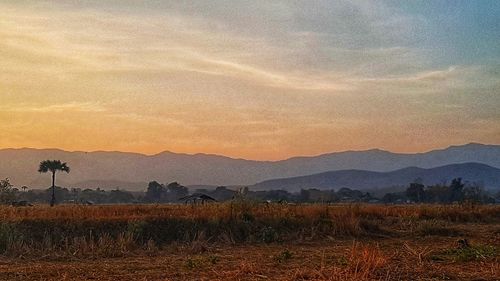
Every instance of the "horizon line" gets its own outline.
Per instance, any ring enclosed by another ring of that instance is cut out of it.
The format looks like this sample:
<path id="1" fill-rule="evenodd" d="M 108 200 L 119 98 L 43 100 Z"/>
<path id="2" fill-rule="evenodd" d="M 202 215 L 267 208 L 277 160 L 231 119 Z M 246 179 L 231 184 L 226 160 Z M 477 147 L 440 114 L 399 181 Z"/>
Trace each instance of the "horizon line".
<path id="1" fill-rule="evenodd" d="M 469 143 L 457 144 L 451 144 L 445 147 L 436 148 L 420 152 L 400 152 L 377 148 L 364 149 L 360 150 L 349 150 L 326 152 L 313 155 L 298 155 L 276 160 L 266 160 L 250 159 L 219 154 L 198 152 L 196 153 L 174 152 L 169 150 L 165 150 L 155 153 L 150 154 L 132 151 L 104 150 L 95 150 L 91 151 L 77 150 L 68 150 L 60 148 L 46 148 L 24 147 L 12 147 L 0 148 L 0 151 L 11 150 L 21 150 L 25 149 L 34 150 L 54 150 L 72 153 L 113 153 L 134 154 L 148 157 L 152 157 L 167 153 L 179 155 L 194 156 L 201 155 L 227 158 L 235 160 L 241 160 L 259 162 L 278 162 L 301 158 L 310 158 L 323 156 L 327 155 L 354 152 L 361 152 L 378 151 L 401 155 L 422 154 L 449 149 L 455 147 L 461 147 L 473 145 L 488 146 L 500 146 L 500 144 L 490 144 L 475 142 L 467 142 Z"/>

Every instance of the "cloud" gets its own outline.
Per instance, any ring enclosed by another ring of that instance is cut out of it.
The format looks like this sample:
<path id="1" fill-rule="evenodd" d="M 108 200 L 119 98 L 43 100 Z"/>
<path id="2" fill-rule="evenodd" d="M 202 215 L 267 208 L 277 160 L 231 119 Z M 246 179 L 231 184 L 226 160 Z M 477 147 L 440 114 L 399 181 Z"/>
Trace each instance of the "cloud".
<path id="1" fill-rule="evenodd" d="M 31 113 L 51 113 L 74 112 L 86 112 L 88 113 L 105 112 L 106 108 L 102 105 L 98 103 L 90 102 L 79 103 L 77 102 L 71 102 L 71 103 L 44 105 L 18 104 L 10 106 L 0 106 L 0 111 L 6 112 Z"/>
<path id="2" fill-rule="evenodd" d="M 26 1 L 3 1 L 0 5 L 0 93 L 3 103 L 0 109 L 3 120 L 14 119 L 32 126 L 32 130 L 10 128 L 28 147 L 30 138 L 40 146 L 39 139 L 57 145 L 57 131 L 44 125 L 33 125 L 37 118 L 65 117 L 64 121 L 57 120 L 61 130 L 72 132 L 63 144 L 70 149 L 105 148 L 153 152 L 167 149 L 188 152 L 228 153 L 234 156 L 282 157 L 297 154 L 313 154 L 342 148 L 351 149 L 387 145 L 405 149 L 399 142 L 411 141 L 413 149 L 419 145 L 403 134 L 420 135 L 432 138 L 432 132 L 441 131 L 459 110 L 460 115 L 456 124 L 463 125 L 466 132 L 458 134 L 463 140 L 474 132 L 484 132 L 485 120 L 498 120 L 499 66 L 492 57 L 491 65 L 446 63 L 446 49 L 432 48 L 431 30 L 436 28 L 428 18 L 407 13 L 387 2 L 349 1 L 156 1 L 113 0 L 107 1 Z M 281 152 L 265 145 L 284 148 Z M 0 145 L 17 145 L 14 141 Z M 83 140 L 90 135 L 93 140 Z"/>
<path id="3" fill-rule="evenodd" d="M 275 87 L 309 90 L 350 90 L 354 87 L 338 78 L 350 73 L 380 72 L 403 67 L 386 63 L 388 56 L 397 57 L 398 64 L 409 65 L 417 60 L 408 54 L 412 50 L 398 45 L 399 35 L 389 30 L 396 24 L 401 25 L 400 21 L 393 23 L 384 21 L 382 16 L 390 12 L 380 8 L 375 9 L 367 2 L 341 2 L 334 4 L 322 1 L 316 6 L 300 1 L 293 4 L 287 1 L 277 3 L 281 9 L 275 10 L 270 8 L 268 2 L 261 2 L 250 6 L 240 2 L 230 4 L 222 10 L 220 5 L 207 5 L 201 2 L 188 5 L 161 5 L 161 14 L 149 9 L 146 20 L 140 12 L 127 11 L 116 5 L 106 5 L 106 12 L 99 10 L 100 4 L 92 1 L 85 10 L 63 5 L 64 9 L 38 10 L 27 10 L 22 17 L 8 15 L 4 23 L 15 35 L 9 38 L 11 53 L 19 53 L 23 57 L 14 60 L 9 64 L 22 71 L 30 71 L 36 67 L 63 76 L 65 72 L 92 71 L 192 71 L 254 81 Z M 242 6 L 253 9 L 253 15 L 239 18 L 235 16 L 243 13 Z M 350 38 L 355 38 L 355 48 L 345 43 Z M 32 64 L 26 64 L 26 58 L 34 57 Z M 27 41 L 40 42 L 33 46 Z M 204 10 L 201 15 L 192 11 Z M 343 13 L 348 13 L 353 17 L 346 17 Z M 39 16 L 40 12 L 50 16 Z M 272 24 L 264 19 L 272 19 Z"/>

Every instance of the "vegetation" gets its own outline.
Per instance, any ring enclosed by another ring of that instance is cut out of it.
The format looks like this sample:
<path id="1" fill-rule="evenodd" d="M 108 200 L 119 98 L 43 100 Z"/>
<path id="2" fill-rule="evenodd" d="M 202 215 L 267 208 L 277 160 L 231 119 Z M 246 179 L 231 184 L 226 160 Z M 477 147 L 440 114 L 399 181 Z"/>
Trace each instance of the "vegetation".
<path id="1" fill-rule="evenodd" d="M 63 163 L 59 160 L 46 160 L 41 162 L 40 161 L 38 172 L 43 173 L 51 172 L 52 174 L 52 194 L 50 202 L 51 207 L 55 205 L 56 201 L 55 194 L 55 184 L 56 172 L 59 171 L 69 173 L 71 169 L 67 165 L 67 163 Z"/>
<path id="2" fill-rule="evenodd" d="M 10 182 L 8 178 L 0 180 L 0 203 L 3 204 L 7 204 L 11 202 L 15 199 L 15 190 L 13 186 Z"/>
<path id="3" fill-rule="evenodd" d="M 395 193 L 388 193 L 381 200 L 370 193 L 346 188 L 342 188 L 337 191 L 312 189 L 302 190 L 298 193 L 291 193 L 284 190 L 254 191 L 247 189 L 240 191 L 221 186 L 213 190 L 199 189 L 192 191 L 196 194 L 203 194 L 214 198 L 220 202 L 228 202 L 242 196 L 247 201 L 284 203 L 353 203 L 357 202 L 402 204 L 407 203 L 444 203 L 448 204 L 465 202 L 474 203 L 493 203 L 500 200 L 500 192 L 493 194 L 488 193 L 478 185 L 464 184 L 463 188 L 455 191 L 449 186 L 444 185 L 430 186 L 426 187 L 421 184 L 412 183 L 405 192 Z M 66 188 L 56 186 L 45 190 L 30 189 L 23 191 L 8 184 L 9 188 L 0 188 L 0 203 L 8 204 L 16 200 L 24 200 L 34 203 L 46 203 L 54 192 L 55 198 L 55 203 L 63 203 L 84 204 L 88 203 L 97 204 L 161 203 L 184 203 L 180 199 L 190 193 L 188 188 L 176 182 L 164 184 L 153 181 L 148 186 L 145 192 L 133 192 L 117 189 L 112 190 L 94 189 Z"/>
<path id="4" fill-rule="evenodd" d="M 479 245 L 475 246 L 463 247 L 449 249 L 445 250 L 442 254 L 445 258 L 451 259 L 455 261 L 461 261 L 463 262 L 479 260 L 487 260 L 499 256 L 498 250 L 495 246 L 489 245 Z"/>
<path id="5" fill-rule="evenodd" d="M 276 204 L 270 205 L 245 203 L 212 204 L 201 206 L 171 205 L 155 206 L 142 205 L 104 206 L 62 206 L 52 209 L 44 207 L 16 208 L 3 207 L 0 211 L 2 224 L 0 228 L 18 234 L 13 238 L 8 235 L 1 235 L 4 244 L 5 254 L 21 254 L 25 251 L 55 252 L 72 253 L 78 248 L 90 247 L 86 250 L 78 249 L 79 254 L 90 253 L 95 256 L 100 251 L 90 251 L 94 246 L 107 253 L 107 247 L 102 247 L 102 243 L 111 243 L 110 250 L 119 248 L 123 251 L 148 247 L 148 243 L 161 247 L 176 242 L 191 242 L 200 238 L 201 234 L 215 242 L 248 243 L 269 243 L 323 239 L 329 237 L 361 237 L 397 235 L 392 229 L 396 225 L 406 225 L 416 235 L 432 235 L 455 236 L 461 233 L 450 230 L 434 230 L 435 224 L 429 226 L 429 222 L 439 221 L 441 225 L 450 222 L 456 223 L 473 222 L 496 223 L 500 222 L 500 206 L 421 206 L 417 207 L 362 205 L 339 205 L 335 206 L 319 205 L 286 205 Z"/>
<path id="6" fill-rule="evenodd" d="M 200 189 L 193 193 L 212 197 L 223 203 L 195 204 L 160 204 L 165 203 L 179 203 L 179 199 L 189 195 L 189 189 L 176 182 L 163 184 L 153 181 L 149 183 L 146 192 L 133 193 L 117 189 L 112 191 L 56 187 L 55 180 L 56 171 L 69 172 L 68 164 L 56 160 L 41 162 L 39 172 L 52 172 L 52 187 L 46 190 L 17 189 L 6 179 L 0 181 L 0 203 L 21 207 L 0 206 L 0 273 L 0 280 L 21 280 L 25 277 L 36 277 L 46 280 L 119 279 L 123 280 L 194 279 L 247 280 L 275 279 L 292 280 L 446 280 L 468 276 L 472 279 L 491 280 L 500 268 L 497 236 L 500 231 L 500 206 L 475 204 L 495 201 L 477 184 L 462 183 L 461 179 L 455 179 L 448 185 L 425 186 L 417 181 L 409 185 L 404 192 L 386 194 L 382 200 L 389 205 L 365 203 L 379 203 L 379 199 L 367 192 L 345 188 L 334 190 L 304 189 L 297 193 L 290 193 L 284 190 L 252 191 L 247 188 L 234 190 L 221 186 L 213 190 Z M 75 261 L 79 264 L 62 275 L 55 274 L 60 268 L 50 269 L 40 265 L 53 260 L 59 261 L 59 267 Z M 141 274 L 122 267 L 128 264 L 137 269 L 150 264 L 152 255 L 155 263 L 164 260 L 153 269 L 147 266 Z M 51 208 L 41 205 L 18 204 L 24 202 L 44 203 L 50 195 Z M 462 265 L 476 263 L 472 272 Z M 120 265 L 112 263 L 112 258 L 120 257 Z M 108 262 L 96 265 L 96 260 Z M 2 267 L 3 262 L 14 266 Z M 234 264 L 235 259 L 241 260 L 240 264 Z M 53 207 L 56 203 L 66 203 L 59 206 Z M 428 203 L 448 203 L 443 205 Z"/>
<path id="7" fill-rule="evenodd" d="M 454 178 L 448 186 L 446 183 L 436 185 L 426 186 L 417 180 L 409 185 L 405 192 L 395 193 L 388 193 L 382 198 L 385 203 L 403 202 L 420 203 L 444 203 L 446 204 L 464 202 L 479 203 L 494 203 L 500 199 L 500 192 L 495 195 L 485 191 L 480 183 L 464 183 L 461 178 Z"/>
<path id="8" fill-rule="evenodd" d="M 243 280 L 277 279 L 288 280 L 439 280 L 458 276 L 491 280 L 494 270 L 498 269 L 498 249 L 494 246 L 500 220 L 500 206 L 462 205 L 433 205 L 313 204 L 267 204 L 238 199 L 231 202 L 200 205 L 112 205 L 86 206 L 80 205 L 38 206 L 22 208 L 0 207 L 0 272 L 0 280 L 20 280 L 20 276 L 41 278 L 47 280 L 121 279 L 126 280 L 202 279 Z M 466 237 L 471 242 L 463 245 L 456 244 L 459 237 Z M 470 270 L 463 264 L 481 262 Z M 1 260 L 12 266 L 2 268 Z M 44 263 L 55 259 L 58 263 Z M 55 274 L 65 271 L 65 276 Z M 59 270 L 62 265 L 68 270 Z"/>
<path id="9" fill-rule="evenodd" d="M 144 201 L 149 203 L 153 202 L 157 203 L 164 202 L 178 202 L 179 198 L 186 196 L 189 194 L 188 188 L 179 184 L 180 183 L 174 182 L 165 185 L 160 183 L 153 181 L 148 184 L 147 190 L 145 194 Z"/>

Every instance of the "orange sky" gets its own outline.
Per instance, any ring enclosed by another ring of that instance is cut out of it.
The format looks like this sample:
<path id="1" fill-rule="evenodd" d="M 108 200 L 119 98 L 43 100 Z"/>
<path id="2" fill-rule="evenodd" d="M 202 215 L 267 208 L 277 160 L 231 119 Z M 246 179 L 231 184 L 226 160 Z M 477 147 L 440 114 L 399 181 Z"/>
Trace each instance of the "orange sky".
<path id="1" fill-rule="evenodd" d="M 295 18 L 298 12 L 307 10 L 278 1 L 273 8 L 259 1 L 239 18 L 233 18 L 238 7 L 228 6 L 226 11 L 202 2 L 197 6 L 140 7 L 131 0 L 115 5 L 89 1 L 88 6 L 67 1 L 4 1 L 0 6 L 0 148 L 15 147 L 58 148 L 69 150 L 117 150 L 154 154 L 165 150 L 189 153 L 211 153 L 251 159 L 281 159 L 299 155 L 312 155 L 336 151 L 378 148 L 401 152 L 415 152 L 471 142 L 500 143 L 500 125 L 498 113 L 500 81 L 497 65 L 474 64 L 455 61 L 437 64 L 433 59 L 435 52 L 408 40 L 407 32 L 426 33 L 416 29 L 418 22 L 408 15 L 399 15 L 397 24 L 386 18 L 395 12 L 389 7 L 370 7 L 369 1 L 354 1 L 356 16 L 352 22 L 342 18 L 341 5 L 326 15 L 323 22 L 313 23 Z M 308 17 L 312 20 L 320 11 L 315 9 Z M 312 30 L 318 24 L 322 30 Z"/>

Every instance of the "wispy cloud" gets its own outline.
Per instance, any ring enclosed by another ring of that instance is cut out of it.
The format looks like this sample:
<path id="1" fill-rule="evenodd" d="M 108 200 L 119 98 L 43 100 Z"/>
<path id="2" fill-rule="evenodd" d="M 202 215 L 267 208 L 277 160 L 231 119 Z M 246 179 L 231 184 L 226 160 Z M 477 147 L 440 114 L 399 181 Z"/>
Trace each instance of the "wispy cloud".
<path id="1" fill-rule="evenodd" d="M 23 104 L 19 104 L 8 106 L 4 105 L 0 106 L 0 111 L 6 112 L 35 113 L 50 113 L 73 112 L 105 112 L 106 108 L 102 105 L 98 103 L 90 102 L 85 102 L 81 103 L 75 102 L 71 102 L 69 103 L 59 104 L 43 105 Z"/>
<path id="2" fill-rule="evenodd" d="M 277 157 L 334 150 L 372 147 L 387 144 L 403 150 L 396 142 L 409 142 L 417 149 L 419 143 L 402 134 L 407 126 L 422 141 L 437 131 L 442 132 L 457 111 L 462 112 L 452 131 L 462 126 L 469 132 L 483 132 L 487 124 L 477 120 L 498 120 L 496 112 L 500 99 L 496 94 L 500 86 L 498 56 L 485 63 L 465 63 L 448 55 L 454 47 L 451 36 L 432 37 L 440 27 L 425 15 L 408 12 L 392 2 L 380 1 L 264 1 L 135 1 L 131 0 L 89 1 L 28 1 L 1 1 L 0 10 L 0 115 L 3 119 L 14 118 L 34 127 L 29 133 L 8 128 L 20 137 L 15 140 L 43 139 L 57 144 L 56 132 L 34 123 L 35 118 L 65 115 L 65 120 L 59 124 L 63 129 L 98 136 L 91 141 L 95 149 L 116 145 L 113 149 L 136 150 L 151 152 L 168 149 L 195 152 L 229 153 L 236 156 Z M 67 146 L 73 150 L 85 144 L 81 134 L 68 134 Z M 276 147 L 284 147 L 284 152 L 264 148 L 270 143 Z M 14 141 L 0 142 L 0 146 L 14 145 Z M 464 132 L 459 137 L 463 139 L 473 134 Z"/>

